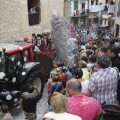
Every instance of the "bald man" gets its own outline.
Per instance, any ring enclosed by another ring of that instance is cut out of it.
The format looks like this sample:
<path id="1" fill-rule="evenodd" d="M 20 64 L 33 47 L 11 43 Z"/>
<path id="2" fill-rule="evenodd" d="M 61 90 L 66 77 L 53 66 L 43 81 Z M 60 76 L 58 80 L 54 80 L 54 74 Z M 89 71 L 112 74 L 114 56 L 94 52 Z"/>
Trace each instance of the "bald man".
<path id="1" fill-rule="evenodd" d="M 79 80 L 75 79 L 72 79 L 68 81 L 66 85 L 66 89 L 68 94 L 70 97 L 68 100 L 67 112 L 71 114 L 77 115 L 78 116 L 82 118 L 82 120 L 94 120 L 92 119 L 98 120 L 102 112 L 102 110 L 98 102 L 94 98 L 90 97 L 88 97 L 82 94 L 81 92 L 82 88 L 81 83 Z"/>

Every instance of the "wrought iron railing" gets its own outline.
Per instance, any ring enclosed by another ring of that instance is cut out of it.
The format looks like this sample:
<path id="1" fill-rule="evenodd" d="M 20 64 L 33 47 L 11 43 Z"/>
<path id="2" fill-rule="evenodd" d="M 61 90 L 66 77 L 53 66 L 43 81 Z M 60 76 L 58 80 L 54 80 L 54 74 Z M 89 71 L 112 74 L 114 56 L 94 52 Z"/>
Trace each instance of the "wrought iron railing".
<path id="1" fill-rule="evenodd" d="M 84 9 L 86 10 L 76 10 L 72 11 L 72 15 L 70 16 L 82 16 L 89 15 L 89 9 Z"/>
<path id="2" fill-rule="evenodd" d="M 31 26 L 36 25 L 40 23 L 40 13 L 38 12 L 34 13 L 32 13 L 28 14 L 29 22 L 30 27 Z"/>

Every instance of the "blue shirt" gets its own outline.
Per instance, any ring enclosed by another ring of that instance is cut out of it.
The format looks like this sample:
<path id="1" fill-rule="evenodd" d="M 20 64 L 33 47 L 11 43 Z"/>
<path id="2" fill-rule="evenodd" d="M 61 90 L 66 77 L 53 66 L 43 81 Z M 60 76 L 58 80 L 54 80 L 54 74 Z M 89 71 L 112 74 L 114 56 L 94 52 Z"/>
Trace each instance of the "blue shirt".
<path id="1" fill-rule="evenodd" d="M 68 70 L 66 74 L 69 80 L 70 79 L 73 77 L 71 72 L 69 71 Z"/>
<path id="2" fill-rule="evenodd" d="M 63 86 L 61 82 L 56 82 L 52 83 L 50 91 L 52 93 L 57 92 L 61 92 L 61 91 L 63 88 Z"/>

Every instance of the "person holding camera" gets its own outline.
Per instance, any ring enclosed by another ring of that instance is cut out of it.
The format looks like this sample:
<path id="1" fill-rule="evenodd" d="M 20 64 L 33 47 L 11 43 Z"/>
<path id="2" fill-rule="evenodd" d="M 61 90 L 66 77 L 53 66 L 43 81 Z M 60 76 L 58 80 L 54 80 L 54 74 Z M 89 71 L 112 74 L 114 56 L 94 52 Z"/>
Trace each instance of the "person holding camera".
<path id="1" fill-rule="evenodd" d="M 20 101 L 19 105 L 20 103 L 20 109 L 22 110 L 23 109 L 25 116 L 25 120 L 36 120 L 37 116 L 36 118 L 36 110 L 37 102 L 41 99 L 42 95 L 42 91 L 40 94 L 40 92 L 36 86 L 30 85 L 28 88 L 28 92 L 24 92 L 21 96 Z"/>

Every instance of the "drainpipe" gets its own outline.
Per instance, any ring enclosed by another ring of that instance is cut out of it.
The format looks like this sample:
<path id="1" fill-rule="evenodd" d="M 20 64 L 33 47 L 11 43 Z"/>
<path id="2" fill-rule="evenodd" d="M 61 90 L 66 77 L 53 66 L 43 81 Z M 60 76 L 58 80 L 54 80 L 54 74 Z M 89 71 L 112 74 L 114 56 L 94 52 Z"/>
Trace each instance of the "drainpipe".
<path id="1" fill-rule="evenodd" d="M 88 2 L 88 14 L 89 12 L 89 0 L 87 0 Z"/>
<path id="2" fill-rule="evenodd" d="M 88 2 L 88 15 L 89 13 L 89 2 L 90 4 L 89 0 L 87 0 Z M 88 21 L 87 24 L 88 25 L 89 25 L 88 22 L 89 24 L 89 19 L 86 20 Z M 88 16 L 86 17 L 88 18 Z"/>

